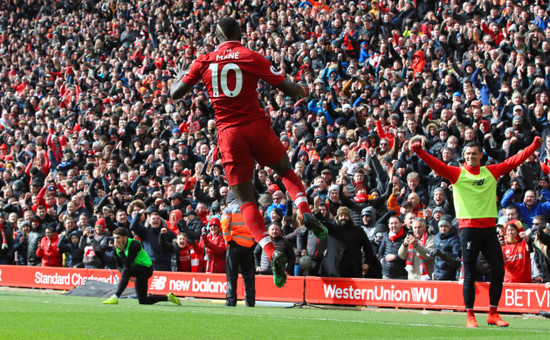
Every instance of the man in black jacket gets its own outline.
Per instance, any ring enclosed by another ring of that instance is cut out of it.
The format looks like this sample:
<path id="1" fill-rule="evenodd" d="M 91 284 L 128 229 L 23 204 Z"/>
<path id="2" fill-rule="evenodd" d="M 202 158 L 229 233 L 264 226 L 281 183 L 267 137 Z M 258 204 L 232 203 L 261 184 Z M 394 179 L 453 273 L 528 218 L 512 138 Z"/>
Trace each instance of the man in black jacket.
<path id="1" fill-rule="evenodd" d="M 193 241 L 200 239 L 202 228 L 205 227 L 204 223 L 197 217 L 197 213 L 193 210 L 189 210 L 183 215 L 183 219 L 178 222 L 178 229 L 187 233 Z"/>
<path id="2" fill-rule="evenodd" d="M 398 251 L 406 236 L 406 232 L 398 216 L 393 216 L 389 218 L 388 223 L 389 233 L 385 235 L 379 250 L 379 258 L 382 265 L 382 274 L 384 279 L 407 279 L 407 273 L 405 270 L 406 263 L 398 255 Z"/>
<path id="3" fill-rule="evenodd" d="M 0 264 L 13 264 L 14 258 L 14 252 L 13 248 L 14 244 L 13 235 L 13 228 L 9 222 L 7 222 L 4 216 L 4 213 L 0 213 Z"/>
<path id="4" fill-rule="evenodd" d="M 160 233 L 162 228 L 165 227 L 165 223 L 162 219 L 157 211 L 150 211 L 149 215 L 145 223 L 141 221 L 146 212 L 145 210 L 141 209 L 134 217 L 131 224 L 131 231 L 135 233 L 141 240 L 145 250 L 152 260 L 152 265 L 154 270 L 163 271 L 171 271 L 171 252 L 165 249 L 160 243 Z M 166 236 L 166 242 L 170 242 L 176 237 L 169 229 Z"/>
<path id="5" fill-rule="evenodd" d="M 349 208 L 345 207 L 341 207 L 337 210 L 336 221 L 336 225 L 329 223 L 325 223 L 329 233 L 327 248 L 327 254 L 322 265 L 321 272 L 322 276 L 335 277 L 339 277 L 360 278 L 367 273 L 372 264 L 375 260 L 370 242 L 362 229 L 354 225 L 352 221 Z"/>
<path id="6" fill-rule="evenodd" d="M 35 215 L 31 217 L 31 229 L 27 236 L 27 265 L 32 266 L 40 266 L 41 262 L 41 258 L 36 255 L 36 251 L 41 240 L 45 235 L 45 228 L 41 224 L 40 220 L 38 216 Z"/>
<path id="7" fill-rule="evenodd" d="M 322 261 L 324 258 L 324 253 L 327 247 L 327 239 L 320 239 L 316 237 L 313 233 L 306 228 L 303 228 L 299 230 L 297 237 L 297 246 L 301 256 L 309 256 L 312 260 L 312 268 L 305 274 L 315 276 L 319 275 L 319 271 Z"/>

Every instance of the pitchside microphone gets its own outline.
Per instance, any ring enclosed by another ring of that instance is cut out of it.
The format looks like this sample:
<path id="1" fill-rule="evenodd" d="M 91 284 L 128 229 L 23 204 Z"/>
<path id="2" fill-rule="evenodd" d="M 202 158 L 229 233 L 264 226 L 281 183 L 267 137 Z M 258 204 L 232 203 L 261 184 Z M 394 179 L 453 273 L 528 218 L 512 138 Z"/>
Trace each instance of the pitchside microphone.
<path id="1" fill-rule="evenodd" d="M 305 272 L 303 273 L 308 272 L 311 270 L 312 266 L 312 260 L 310 256 L 306 255 L 307 256 L 302 256 L 299 261 L 299 267 Z"/>
<path id="2" fill-rule="evenodd" d="M 303 288 L 302 301 L 301 303 L 297 303 L 290 307 L 291 308 L 301 308 L 306 307 L 323 309 L 323 307 L 312 305 L 306 302 L 306 292 L 307 276 L 312 267 L 313 263 L 313 262 L 310 256 L 306 255 L 307 256 L 302 256 L 299 260 L 298 264 L 301 269 L 302 269 L 303 273 L 304 280 L 303 281 Z"/>

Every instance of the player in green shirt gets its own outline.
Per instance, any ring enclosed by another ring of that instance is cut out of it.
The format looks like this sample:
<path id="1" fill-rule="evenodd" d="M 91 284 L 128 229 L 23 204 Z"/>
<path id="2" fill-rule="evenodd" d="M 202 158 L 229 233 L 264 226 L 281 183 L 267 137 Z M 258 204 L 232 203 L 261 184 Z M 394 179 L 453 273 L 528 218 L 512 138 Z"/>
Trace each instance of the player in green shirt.
<path id="1" fill-rule="evenodd" d="M 116 293 L 111 297 L 103 302 L 105 304 L 118 304 L 118 300 L 127 286 L 130 278 L 135 277 L 135 290 L 140 304 L 153 304 L 162 301 L 170 301 L 178 305 L 182 305 L 179 300 L 172 292 L 167 295 L 147 295 L 148 285 L 148 279 L 153 275 L 152 262 L 148 255 L 144 250 L 140 242 L 128 237 L 128 233 L 126 228 L 120 227 L 113 232 L 115 251 L 115 259 L 119 270 L 121 274 L 121 278 L 118 285 Z"/>

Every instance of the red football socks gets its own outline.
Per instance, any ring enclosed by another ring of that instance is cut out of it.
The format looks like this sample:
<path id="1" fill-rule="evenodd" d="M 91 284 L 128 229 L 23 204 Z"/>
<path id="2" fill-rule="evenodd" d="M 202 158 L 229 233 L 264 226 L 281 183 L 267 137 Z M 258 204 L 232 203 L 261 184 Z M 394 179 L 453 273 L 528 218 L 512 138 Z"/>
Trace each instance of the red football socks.
<path id="1" fill-rule="evenodd" d="M 256 242 L 258 242 L 262 247 L 271 261 L 275 250 L 274 246 L 270 237 L 267 232 L 263 219 L 258 209 L 256 204 L 252 202 L 245 202 L 240 208 L 244 218 L 245 223 L 252 235 Z"/>
<path id="2" fill-rule="evenodd" d="M 298 208 L 302 214 L 307 213 L 311 213 L 305 192 L 305 189 L 300 179 L 292 169 L 289 169 L 284 175 L 282 179 L 283 183 L 293 199 Z"/>

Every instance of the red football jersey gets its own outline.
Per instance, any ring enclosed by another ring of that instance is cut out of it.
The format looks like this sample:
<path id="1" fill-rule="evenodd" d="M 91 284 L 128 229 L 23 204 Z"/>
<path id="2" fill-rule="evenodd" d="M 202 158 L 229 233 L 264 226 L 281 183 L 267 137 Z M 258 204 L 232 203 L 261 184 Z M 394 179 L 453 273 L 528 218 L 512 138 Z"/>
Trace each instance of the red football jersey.
<path id="1" fill-rule="evenodd" d="M 502 246 L 503 256 L 504 254 L 505 272 L 504 282 L 511 283 L 532 283 L 531 272 L 531 261 L 527 243 L 523 240 L 516 244 L 506 244 Z"/>
<path id="2" fill-rule="evenodd" d="M 242 46 L 240 42 L 234 41 L 228 41 L 218 46 L 216 51 L 200 56 L 192 63 L 187 73 L 182 79 L 184 83 L 194 85 L 202 79 L 206 85 L 209 95 L 215 111 L 217 126 L 219 130 L 232 126 L 244 124 L 261 119 L 265 119 L 265 113 L 260 108 L 257 96 L 257 83 L 260 78 L 273 86 L 279 85 L 285 78 L 271 64 L 265 57 Z"/>

